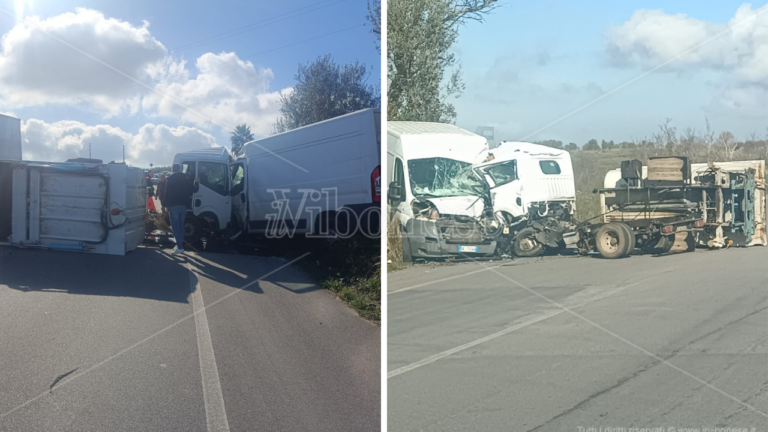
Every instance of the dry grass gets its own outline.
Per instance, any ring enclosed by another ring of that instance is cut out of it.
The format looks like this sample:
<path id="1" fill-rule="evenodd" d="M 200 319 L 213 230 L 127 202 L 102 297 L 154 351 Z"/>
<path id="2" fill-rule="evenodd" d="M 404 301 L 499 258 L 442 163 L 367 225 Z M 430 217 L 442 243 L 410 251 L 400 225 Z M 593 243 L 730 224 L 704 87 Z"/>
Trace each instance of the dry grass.
<path id="1" fill-rule="evenodd" d="M 402 245 L 400 227 L 399 221 L 395 218 L 391 219 L 388 219 L 387 234 L 387 259 L 389 263 L 402 263 Z M 395 265 L 390 267 L 396 267 Z"/>

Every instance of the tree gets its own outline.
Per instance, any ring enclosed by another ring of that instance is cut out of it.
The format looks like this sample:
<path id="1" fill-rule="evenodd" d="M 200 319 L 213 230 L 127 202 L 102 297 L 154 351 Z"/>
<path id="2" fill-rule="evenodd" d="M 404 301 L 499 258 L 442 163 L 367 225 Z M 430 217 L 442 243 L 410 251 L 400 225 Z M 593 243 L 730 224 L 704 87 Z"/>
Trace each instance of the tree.
<path id="1" fill-rule="evenodd" d="M 569 151 L 570 152 L 574 151 L 578 151 L 579 149 L 578 145 L 575 143 L 572 142 L 565 146 L 565 150 Z"/>
<path id="2" fill-rule="evenodd" d="M 497 0 L 390 0 L 387 4 L 388 15 L 387 26 L 387 63 L 388 85 L 387 99 L 388 107 L 387 118 L 391 121 L 401 120 L 441 122 L 452 123 L 456 117 L 455 107 L 446 100 L 452 96 L 459 96 L 465 88 L 461 78 L 461 68 L 454 54 L 448 51 L 457 39 L 459 26 L 470 20 L 482 22 L 484 15 L 495 8 Z"/>
<path id="3" fill-rule="evenodd" d="M 329 54 L 319 58 L 314 62 L 299 66 L 295 79 L 297 83 L 291 92 L 281 94 L 280 117 L 275 124 L 273 133 L 279 133 L 367 108 L 376 108 L 380 106 L 381 97 L 379 87 L 366 83 L 369 73 L 366 66 L 357 62 L 341 66 L 334 62 Z"/>
<path id="4" fill-rule="evenodd" d="M 600 147 L 596 139 L 590 139 L 582 148 L 582 150 L 600 150 Z"/>
<path id="5" fill-rule="evenodd" d="M 230 142 L 231 140 L 231 150 L 234 156 L 240 156 L 242 153 L 244 144 L 254 140 L 254 136 L 251 132 L 250 127 L 245 124 L 237 125 L 231 135 Z"/>
<path id="6" fill-rule="evenodd" d="M 605 151 L 607 150 L 611 150 L 616 147 L 615 146 L 614 142 L 612 140 L 607 142 L 608 141 L 602 140 L 601 144 L 601 148 Z"/>
<path id="7" fill-rule="evenodd" d="M 729 160 L 733 160 L 733 156 L 736 149 L 736 141 L 734 136 L 731 132 L 725 131 L 719 135 L 717 142 L 723 147 Z"/>
<path id="8" fill-rule="evenodd" d="M 377 37 L 376 48 L 380 53 L 381 47 L 381 0 L 368 0 L 368 13 L 366 17 L 370 22 L 372 26 L 371 33 Z"/>

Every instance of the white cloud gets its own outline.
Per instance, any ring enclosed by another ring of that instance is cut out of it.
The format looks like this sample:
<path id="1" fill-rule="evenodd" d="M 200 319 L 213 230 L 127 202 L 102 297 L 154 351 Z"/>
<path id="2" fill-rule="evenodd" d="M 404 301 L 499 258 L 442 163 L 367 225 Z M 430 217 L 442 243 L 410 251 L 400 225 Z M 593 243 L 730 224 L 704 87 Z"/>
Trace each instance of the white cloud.
<path id="1" fill-rule="evenodd" d="M 117 68 L 138 81 L 148 83 L 158 67 L 168 64 L 166 48 L 150 34 L 146 20 L 140 27 L 112 18 L 107 18 L 100 12 L 80 8 L 74 13 L 67 13 L 49 18 L 28 17 L 2 36 L 2 51 L 0 55 L 0 91 L 4 106 L 21 107 L 54 103 L 63 104 L 83 104 L 105 115 L 115 115 L 127 112 L 136 112 L 140 105 L 140 98 L 149 90 L 56 40 L 60 39 Z"/>
<path id="2" fill-rule="evenodd" d="M 105 17 L 101 12 L 80 8 L 73 13 L 66 13 L 45 19 L 28 17 L 2 36 L 0 55 L 0 109 L 6 110 L 50 104 L 59 104 L 85 107 L 107 117 L 142 113 L 169 118 L 201 127 L 210 127 L 215 123 L 227 130 L 242 122 L 248 124 L 256 136 L 267 136 L 278 116 L 280 92 L 270 90 L 270 84 L 274 77 L 272 69 L 255 66 L 252 62 L 241 59 L 234 52 L 204 53 L 195 62 L 196 74 L 190 73 L 185 60 L 174 59 L 162 43 L 151 35 L 146 21 L 139 26 L 113 18 Z M 82 50 L 97 59 L 125 73 L 130 79 L 60 42 L 57 38 Z"/>
<path id="3" fill-rule="evenodd" d="M 748 115 L 756 109 L 765 110 L 766 100 L 759 101 L 749 92 L 756 89 L 763 96 L 768 88 L 768 5 L 754 10 L 750 4 L 742 4 L 727 24 L 703 21 L 680 14 L 671 15 L 659 10 L 637 10 L 630 20 L 621 25 L 610 28 L 606 33 L 607 51 L 611 60 L 616 64 L 651 68 L 671 59 L 681 56 L 660 71 L 684 71 L 692 72 L 706 70 L 719 73 L 723 81 L 708 108 L 742 112 Z"/>
<path id="4" fill-rule="evenodd" d="M 134 163 L 146 165 L 150 163 L 160 166 L 170 165 L 175 154 L 180 152 L 219 146 L 213 136 L 196 128 L 183 126 L 171 127 L 164 125 L 155 125 L 149 123 L 140 128 L 138 134 L 134 136 L 126 153 Z"/>
<path id="5" fill-rule="evenodd" d="M 106 161 L 121 160 L 124 145 L 128 164 L 139 166 L 147 166 L 151 163 L 155 165 L 170 165 L 174 154 L 182 151 L 217 146 L 215 137 L 198 129 L 184 126 L 174 127 L 163 125 L 146 124 L 134 135 L 119 128 L 106 125 L 91 126 L 75 121 L 61 121 L 49 123 L 36 119 L 31 119 L 21 124 L 23 157 L 27 160 L 56 161 L 63 161 L 69 158 L 87 157 L 90 143 L 93 157 Z"/>
<path id="6" fill-rule="evenodd" d="M 247 123 L 257 137 L 266 135 L 271 131 L 272 125 L 278 116 L 280 92 L 269 90 L 273 74 L 272 70 L 267 68 L 257 68 L 252 62 L 242 60 L 234 53 L 223 52 L 219 54 L 207 53 L 197 58 L 196 67 L 199 72 L 194 79 L 189 79 L 189 72 L 182 66 L 168 79 L 157 84 L 156 90 L 167 98 L 154 93 L 144 98 L 143 104 L 146 109 L 154 108 L 159 116 L 178 118 L 183 121 L 202 126 L 209 126 L 212 121 L 229 129 L 240 123 Z"/>

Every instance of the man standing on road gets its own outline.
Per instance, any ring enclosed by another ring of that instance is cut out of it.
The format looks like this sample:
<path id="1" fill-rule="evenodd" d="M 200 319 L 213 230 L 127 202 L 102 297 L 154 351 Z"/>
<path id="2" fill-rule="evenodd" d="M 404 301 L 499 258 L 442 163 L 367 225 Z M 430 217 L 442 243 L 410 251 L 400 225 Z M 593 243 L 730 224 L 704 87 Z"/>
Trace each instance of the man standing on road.
<path id="1" fill-rule="evenodd" d="M 193 183 L 189 176 L 181 172 L 181 168 L 179 164 L 174 164 L 172 168 L 173 174 L 166 180 L 164 196 L 164 206 L 169 210 L 171 226 L 177 245 L 176 249 L 171 253 L 176 254 L 180 254 L 184 252 L 185 217 L 187 208 L 191 208 L 191 196 L 199 190 L 199 178 L 195 178 Z"/>

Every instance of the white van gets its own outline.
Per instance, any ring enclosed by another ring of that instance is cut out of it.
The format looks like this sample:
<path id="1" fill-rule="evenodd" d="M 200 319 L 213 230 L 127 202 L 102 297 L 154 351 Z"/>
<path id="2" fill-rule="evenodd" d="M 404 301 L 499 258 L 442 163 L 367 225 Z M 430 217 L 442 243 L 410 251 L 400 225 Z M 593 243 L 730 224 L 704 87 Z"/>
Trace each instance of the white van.
<path id="1" fill-rule="evenodd" d="M 483 137 L 449 124 L 417 122 L 387 122 L 388 197 L 391 215 L 399 221 L 402 237 L 404 262 L 422 258 L 439 258 L 466 254 L 474 256 L 484 256 L 493 255 L 496 249 L 496 241 L 486 233 L 481 221 L 487 210 L 487 204 L 481 197 L 486 186 L 473 171 L 473 166 L 485 160 L 488 153 L 487 140 Z"/>
<path id="2" fill-rule="evenodd" d="M 193 243 L 203 233 L 197 227 L 220 233 L 229 227 L 231 236 L 241 232 L 274 237 L 300 235 L 335 236 L 350 236 L 359 229 L 369 236 L 379 236 L 380 229 L 380 109 L 366 109 L 247 143 L 244 147 L 244 155 L 234 160 L 225 148 L 199 150 L 176 155 L 173 162 L 182 165 L 182 171 L 200 177 L 200 190 L 193 196 L 193 208 L 187 219 L 187 234 Z"/>

